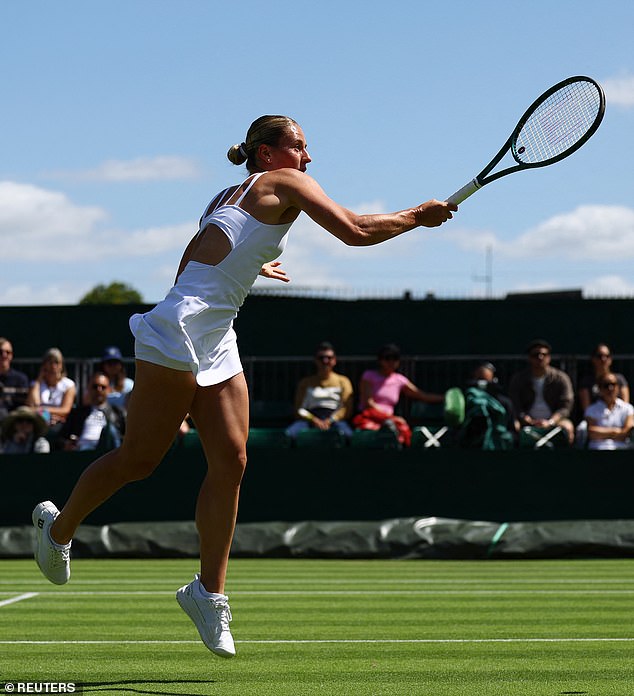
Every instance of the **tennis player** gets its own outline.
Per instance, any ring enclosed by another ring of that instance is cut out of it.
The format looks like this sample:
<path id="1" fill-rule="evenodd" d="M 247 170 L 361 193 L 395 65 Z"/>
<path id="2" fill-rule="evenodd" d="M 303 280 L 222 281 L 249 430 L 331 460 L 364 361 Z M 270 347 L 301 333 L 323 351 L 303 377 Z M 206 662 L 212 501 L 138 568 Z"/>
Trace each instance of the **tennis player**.
<path id="1" fill-rule="evenodd" d="M 231 612 L 224 590 L 228 559 L 236 520 L 240 485 L 245 468 L 249 410 L 247 389 L 232 323 L 258 274 L 287 281 L 286 274 L 275 259 L 283 252 L 290 226 L 302 211 L 348 246 L 376 245 L 420 226 L 435 227 L 447 221 L 458 208 L 453 204 L 436 200 L 390 214 L 358 215 L 333 202 L 305 171 L 310 159 L 303 131 L 293 119 L 281 116 L 262 116 L 252 124 L 243 143 L 231 147 L 227 156 L 234 165 L 246 164 L 249 175 L 244 182 L 219 192 L 204 211 L 198 231 L 183 253 L 174 285 L 163 301 L 146 314 L 133 314 L 129 323 L 135 338 L 135 385 L 129 399 L 126 433 L 122 446 L 97 459 L 83 472 L 61 512 L 49 501 L 38 504 L 32 514 L 37 534 L 36 560 L 43 574 L 53 583 L 64 584 L 70 579 L 70 549 L 72 536 L 83 519 L 127 483 L 148 477 L 162 460 L 188 412 L 194 421 L 209 467 L 198 496 L 195 518 L 200 540 L 201 570 L 192 582 L 176 591 L 178 602 L 196 626 L 205 645 L 218 656 L 231 657 L 236 653 L 230 630 Z"/>

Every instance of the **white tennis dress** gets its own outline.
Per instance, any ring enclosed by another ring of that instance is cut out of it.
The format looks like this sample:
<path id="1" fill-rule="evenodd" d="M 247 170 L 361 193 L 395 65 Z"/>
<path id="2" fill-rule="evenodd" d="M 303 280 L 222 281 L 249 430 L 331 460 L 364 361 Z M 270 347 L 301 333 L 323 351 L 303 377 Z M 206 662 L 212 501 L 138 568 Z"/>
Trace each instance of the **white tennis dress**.
<path id="1" fill-rule="evenodd" d="M 198 236 L 210 225 L 216 225 L 227 237 L 232 248 L 225 258 L 215 266 L 190 260 L 166 297 L 149 312 L 131 316 L 129 323 L 135 339 L 135 353 L 137 358 L 174 369 L 193 372 L 199 385 L 206 386 L 220 383 L 242 371 L 233 322 L 263 264 L 272 261 L 280 255 L 284 249 L 291 223 L 274 225 L 262 223 L 241 208 L 240 204 L 262 172 L 254 175 L 242 194 L 232 205 L 222 203 L 228 188 L 220 194 L 209 205 L 200 221 Z"/>

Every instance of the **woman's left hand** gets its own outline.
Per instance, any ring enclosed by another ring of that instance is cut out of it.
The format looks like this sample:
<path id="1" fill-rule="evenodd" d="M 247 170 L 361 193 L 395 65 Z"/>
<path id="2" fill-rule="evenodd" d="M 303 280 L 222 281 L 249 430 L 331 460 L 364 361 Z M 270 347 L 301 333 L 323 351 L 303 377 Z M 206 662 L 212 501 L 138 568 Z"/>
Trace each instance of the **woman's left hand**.
<path id="1" fill-rule="evenodd" d="M 264 277 L 279 280 L 285 282 L 290 282 L 290 278 L 288 277 L 286 273 L 281 267 L 281 262 L 277 261 L 274 261 L 269 263 L 265 263 L 262 267 L 259 274 Z"/>

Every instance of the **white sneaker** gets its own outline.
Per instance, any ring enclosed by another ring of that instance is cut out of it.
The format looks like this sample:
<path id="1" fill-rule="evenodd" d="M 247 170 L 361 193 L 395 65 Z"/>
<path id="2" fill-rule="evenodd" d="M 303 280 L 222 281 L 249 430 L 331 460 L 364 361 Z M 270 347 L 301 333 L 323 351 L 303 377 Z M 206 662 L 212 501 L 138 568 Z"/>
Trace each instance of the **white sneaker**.
<path id="1" fill-rule="evenodd" d="M 218 599 L 206 599 L 199 593 L 199 575 L 197 574 L 192 582 L 180 588 L 176 594 L 176 598 L 181 607 L 194 623 L 202 640 L 208 649 L 220 657 L 229 658 L 236 655 L 234 643 L 229 626 L 232 617 L 227 597 L 223 595 Z"/>
<path id="2" fill-rule="evenodd" d="M 41 571 L 48 580 L 57 585 L 65 584 L 70 579 L 70 551 L 71 543 L 62 546 L 54 543 L 50 537 L 50 527 L 60 512 L 53 503 L 48 500 L 37 505 L 33 511 L 32 518 L 36 533 L 35 559 Z"/>

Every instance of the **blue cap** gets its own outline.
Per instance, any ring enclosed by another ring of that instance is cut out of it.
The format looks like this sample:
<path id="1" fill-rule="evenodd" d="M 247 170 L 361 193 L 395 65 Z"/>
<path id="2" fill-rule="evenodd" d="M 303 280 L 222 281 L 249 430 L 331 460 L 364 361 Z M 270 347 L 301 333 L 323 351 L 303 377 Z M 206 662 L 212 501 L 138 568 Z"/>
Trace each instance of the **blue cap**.
<path id="1" fill-rule="evenodd" d="M 109 346 L 104 349 L 102 357 L 102 361 L 117 360 L 121 361 L 123 356 L 119 348 L 115 346 Z"/>

